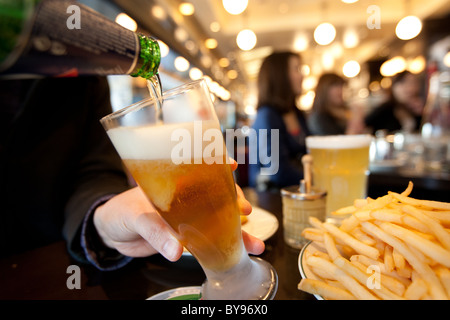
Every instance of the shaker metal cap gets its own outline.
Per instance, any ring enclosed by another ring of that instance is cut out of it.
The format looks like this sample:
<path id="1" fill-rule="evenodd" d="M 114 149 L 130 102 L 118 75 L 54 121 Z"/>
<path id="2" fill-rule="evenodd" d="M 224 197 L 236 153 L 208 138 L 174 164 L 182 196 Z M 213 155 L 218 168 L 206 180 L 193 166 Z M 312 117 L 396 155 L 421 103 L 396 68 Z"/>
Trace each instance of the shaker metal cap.
<path id="1" fill-rule="evenodd" d="M 325 197 L 327 193 L 324 191 L 312 186 L 312 181 L 311 168 L 313 160 L 312 156 L 310 154 L 306 154 L 302 156 L 302 160 L 304 171 L 304 176 L 305 178 L 301 180 L 299 185 L 295 185 L 291 186 L 281 189 L 281 194 L 282 196 L 300 200 L 316 200 Z"/>
<path id="2" fill-rule="evenodd" d="M 300 200 L 316 200 L 325 197 L 327 193 L 323 190 L 313 187 L 311 187 L 310 192 L 306 192 L 305 181 L 301 179 L 300 185 L 295 185 L 287 187 L 281 189 L 281 195 L 287 197 Z"/>

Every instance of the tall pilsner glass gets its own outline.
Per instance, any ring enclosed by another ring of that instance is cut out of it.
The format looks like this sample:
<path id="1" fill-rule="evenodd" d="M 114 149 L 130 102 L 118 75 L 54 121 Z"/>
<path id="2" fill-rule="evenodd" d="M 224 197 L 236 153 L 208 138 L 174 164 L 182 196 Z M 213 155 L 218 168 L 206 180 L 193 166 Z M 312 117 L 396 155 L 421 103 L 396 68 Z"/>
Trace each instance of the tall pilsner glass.
<path id="1" fill-rule="evenodd" d="M 372 139 L 371 135 L 361 135 L 339 135 L 317 136 L 310 136 L 306 138 L 306 145 L 313 159 L 313 178 L 315 186 L 327 192 L 326 208 L 327 214 L 327 221 L 337 224 L 341 223 L 343 219 L 349 216 L 332 214 L 337 210 L 353 204 L 355 199 L 365 198 L 367 194 L 369 167 L 369 151 Z"/>
<path id="2" fill-rule="evenodd" d="M 262 259 L 249 256 L 245 249 L 241 235 L 240 212 L 238 207 L 236 189 L 223 138 L 206 83 L 203 79 L 164 92 L 162 102 L 154 98 L 147 99 L 104 117 L 101 122 L 129 171 L 162 217 L 171 228 L 174 235 L 198 261 L 202 267 L 207 278 L 202 287 L 202 299 L 272 299 L 276 293 L 278 280 L 274 268 Z"/>

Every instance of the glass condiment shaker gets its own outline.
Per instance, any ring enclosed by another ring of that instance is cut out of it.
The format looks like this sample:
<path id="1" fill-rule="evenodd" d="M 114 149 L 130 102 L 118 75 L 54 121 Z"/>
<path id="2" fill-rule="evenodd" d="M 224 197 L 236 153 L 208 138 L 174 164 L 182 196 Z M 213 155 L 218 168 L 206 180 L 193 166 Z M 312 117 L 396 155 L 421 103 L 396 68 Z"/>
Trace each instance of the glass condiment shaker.
<path id="1" fill-rule="evenodd" d="M 326 216 L 326 192 L 313 187 L 307 190 L 305 180 L 302 180 L 300 184 L 281 189 L 282 201 L 283 218 L 284 240 L 289 246 L 300 249 L 309 241 L 300 235 L 304 229 L 311 226 L 309 222 L 309 217 L 315 217 L 321 221 L 324 221 Z"/>

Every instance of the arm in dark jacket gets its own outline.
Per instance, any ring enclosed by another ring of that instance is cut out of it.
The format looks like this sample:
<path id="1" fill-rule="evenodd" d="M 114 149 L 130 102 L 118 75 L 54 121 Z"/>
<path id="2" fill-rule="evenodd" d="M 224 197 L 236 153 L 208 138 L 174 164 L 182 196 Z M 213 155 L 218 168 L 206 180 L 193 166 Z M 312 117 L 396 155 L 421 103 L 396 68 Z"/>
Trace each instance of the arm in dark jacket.
<path id="1" fill-rule="evenodd" d="M 267 107 L 261 107 L 258 111 L 253 127 L 256 131 L 257 141 L 257 146 L 250 146 L 250 150 L 257 150 L 257 164 L 250 164 L 250 186 L 256 186 L 256 178 L 261 172 L 261 168 L 270 168 L 269 173 L 266 177 L 272 183 L 280 187 L 298 183 L 302 176 L 300 169 L 292 164 L 292 160 L 299 156 L 304 149 L 288 134 L 282 118 L 273 108 Z M 265 155 L 272 160 L 268 163 L 264 160 Z"/>

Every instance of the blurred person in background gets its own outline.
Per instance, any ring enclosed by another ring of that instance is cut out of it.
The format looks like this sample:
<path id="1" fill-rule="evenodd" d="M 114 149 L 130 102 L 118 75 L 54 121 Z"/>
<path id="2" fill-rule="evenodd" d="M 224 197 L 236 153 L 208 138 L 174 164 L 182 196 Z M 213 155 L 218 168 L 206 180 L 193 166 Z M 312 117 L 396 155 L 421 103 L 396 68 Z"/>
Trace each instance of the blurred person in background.
<path id="1" fill-rule="evenodd" d="M 173 262 L 181 257 L 184 248 L 170 232 L 168 226 L 157 213 L 140 188 L 133 186 L 125 172 L 120 158 L 99 121 L 104 116 L 112 112 L 109 87 L 105 77 L 77 77 L 73 78 L 56 78 L 5 80 L 0 81 L 0 201 L 2 205 L 0 212 L 0 258 L 40 247 L 65 239 L 70 256 L 79 262 L 93 265 L 101 270 L 114 270 L 125 265 L 135 257 L 143 257 L 159 253 Z M 249 253 L 259 254 L 265 249 L 262 241 L 243 233 L 244 242 Z M 242 212 L 249 215 L 251 207 L 244 197 L 242 191 L 238 188 L 238 203 Z"/>
<path id="2" fill-rule="evenodd" d="M 418 76 L 408 71 L 404 71 L 394 76 L 392 80 L 392 84 L 386 101 L 372 110 L 365 118 L 365 124 L 372 134 L 379 130 L 386 130 L 388 134 L 397 131 L 412 132 L 416 132 L 420 129 L 422 112 L 423 113 L 424 101 L 421 95 L 421 88 Z"/>
<path id="3" fill-rule="evenodd" d="M 260 69 L 257 82 L 258 90 L 257 115 L 252 126 L 257 131 L 257 140 L 256 145 L 259 156 L 262 151 L 272 157 L 272 161 L 278 161 L 278 170 L 275 174 L 261 175 L 261 168 L 271 166 L 261 162 L 260 156 L 256 164 L 249 163 L 249 185 L 260 190 L 278 190 L 283 187 L 298 184 L 303 176 L 301 158 L 306 152 L 305 138 L 309 133 L 304 112 L 298 109 L 296 105 L 296 100 L 302 92 L 302 83 L 303 77 L 301 73 L 302 60 L 298 54 L 286 51 L 273 53 L 264 59 Z M 278 130 L 279 140 L 275 145 L 271 140 L 271 130 Z M 267 133 L 262 140 L 262 133 L 261 129 L 266 129 Z M 278 146 L 278 150 L 272 150 L 272 145 Z"/>
<path id="4" fill-rule="evenodd" d="M 364 127 L 362 112 L 357 106 L 350 108 L 344 99 L 344 89 L 346 82 L 343 78 L 336 74 L 332 73 L 327 73 L 320 76 L 315 92 L 315 96 L 311 112 L 308 117 L 308 126 L 312 135 L 328 135 L 351 134 L 357 134 L 363 132 Z"/>

